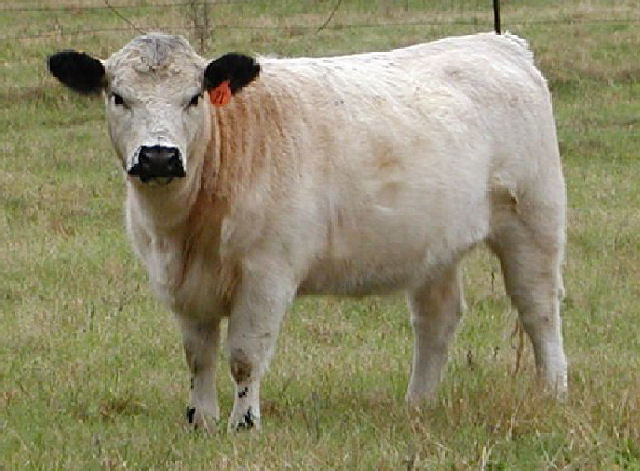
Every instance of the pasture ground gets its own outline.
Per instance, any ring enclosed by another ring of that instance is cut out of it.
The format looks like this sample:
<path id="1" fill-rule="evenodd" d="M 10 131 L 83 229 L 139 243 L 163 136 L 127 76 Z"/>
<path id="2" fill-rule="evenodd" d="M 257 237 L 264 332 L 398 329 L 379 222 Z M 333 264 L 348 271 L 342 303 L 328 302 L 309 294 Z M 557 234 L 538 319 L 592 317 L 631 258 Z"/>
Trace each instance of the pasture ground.
<path id="1" fill-rule="evenodd" d="M 263 384 L 263 432 L 237 435 L 189 433 L 183 420 L 189 383 L 178 332 L 170 315 L 151 296 L 143 269 L 134 257 L 123 232 L 123 184 L 107 135 L 101 101 L 71 95 L 46 74 L 43 57 L 59 49 L 76 48 L 105 57 L 136 34 L 108 9 L 11 12 L 5 8 L 60 5 L 52 0 L 35 3 L 1 1 L 0 6 L 0 243 L 0 470 L 29 469 L 494 469 L 640 469 L 640 61 L 640 19 L 637 1 L 575 0 L 502 1 L 504 27 L 530 40 L 537 62 L 551 83 L 569 198 L 564 331 L 570 366 L 570 398 L 559 405 L 537 391 L 530 345 L 526 342 L 517 373 L 519 335 L 514 333 L 515 316 L 505 296 L 497 262 L 483 249 L 476 250 L 465 262 L 466 313 L 450 353 L 450 360 L 437 401 L 417 415 L 407 413 L 403 398 L 408 378 L 412 340 L 403 296 L 360 299 L 310 298 L 299 300 L 288 313 L 273 364 Z M 403 2 L 345 1 L 328 28 L 316 34 L 334 2 L 311 0 L 218 5 L 211 13 L 215 22 L 249 26 L 241 29 L 217 28 L 207 48 L 210 56 L 231 50 L 289 55 L 321 55 L 385 49 L 445 36 L 491 29 L 490 2 L 410 2 L 406 13 Z M 142 1 L 121 12 L 135 23 L 150 29 L 188 24 L 187 8 L 152 8 Z M 218 380 L 224 429 L 232 401 L 232 384 L 223 360 Z M 19 39 L 44 31 L 56 32 L 39 38 Z M 346 23 L 386 26 L 339 27 Z M 111 30 L 74 35 L 83 29 Z M 393 26 L 405 22 L 423 23 L 415 26 Z"/>

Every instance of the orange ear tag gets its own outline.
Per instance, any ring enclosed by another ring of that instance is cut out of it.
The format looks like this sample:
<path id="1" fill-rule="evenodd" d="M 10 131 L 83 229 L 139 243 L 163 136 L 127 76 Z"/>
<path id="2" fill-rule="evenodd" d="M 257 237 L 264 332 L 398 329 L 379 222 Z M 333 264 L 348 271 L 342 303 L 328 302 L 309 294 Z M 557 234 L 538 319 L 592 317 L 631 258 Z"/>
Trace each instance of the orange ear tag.
<path id="1" fill-rule="evenodd" d="M 213 89 L 209 90 L 209 95 L 211 103 L 216 106 L 219 107 L 223 106 L 229 103 L 231 98 L 231 93 L 230 84 L 229 80 L 225 80 Z"/>

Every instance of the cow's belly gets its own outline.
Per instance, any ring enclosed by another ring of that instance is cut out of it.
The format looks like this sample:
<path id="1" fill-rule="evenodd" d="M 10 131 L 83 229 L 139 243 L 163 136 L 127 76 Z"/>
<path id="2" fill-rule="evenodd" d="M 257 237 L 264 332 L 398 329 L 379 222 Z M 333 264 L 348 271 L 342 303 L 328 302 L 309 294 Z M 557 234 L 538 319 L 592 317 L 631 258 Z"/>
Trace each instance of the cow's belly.
<path id="1" fill-rule="evenodd" d="M 435 275 L 472 247 L 486 238 L 489 231 L 489 208 L 483 202 L 474 208 L 443 208 L 449 211 L 441 214 L 442 208 L 429 207 L 417 215 L 394 211 L 388 208 L 376 208 L 350 222 L 344 219 L 331 222 L 328 228 L 325 247 L 315 258 L 298 290 L 299 294 L 335 294 L 356 295 L 375 294 L 407 289 L 422 284 L 429 277 Z"/>
<path id="2" fill-rule="evenodd" d="M 299 287 L 298 294 L 329 294 L 358 296 L 372 294 L 383 294 L 404 289 L 410 286 L 429 271 L 429 264 L 419 264 L 412 260 L 405 260 L 404 263 L 396 261 L 365 260 L 357 259 L 323 259 L 314 264 L 304 281 Z"/>

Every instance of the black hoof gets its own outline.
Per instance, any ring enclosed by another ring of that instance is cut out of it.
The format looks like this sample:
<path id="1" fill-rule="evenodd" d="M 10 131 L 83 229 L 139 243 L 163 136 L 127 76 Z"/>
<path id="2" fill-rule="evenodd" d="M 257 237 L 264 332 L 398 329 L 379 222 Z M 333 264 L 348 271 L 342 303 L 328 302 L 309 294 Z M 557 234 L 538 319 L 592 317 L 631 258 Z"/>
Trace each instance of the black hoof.
<path id="1" fill-rule="evenodd" d="M 194 422 L 194 420 L 196 409 L 195 407 L 188 407 L 186 413 L 186 417 L 188 421 L 189 424 L 193 424 Z"/>
<path id="2" fill-rule="evenodd" d="M 239 422 L 238 422 L 236 426 L 236 430 L 248 430 L 254 427 L 255 423 L 255 418 L 250 407 L 242 418 L 243 419 Z"/>

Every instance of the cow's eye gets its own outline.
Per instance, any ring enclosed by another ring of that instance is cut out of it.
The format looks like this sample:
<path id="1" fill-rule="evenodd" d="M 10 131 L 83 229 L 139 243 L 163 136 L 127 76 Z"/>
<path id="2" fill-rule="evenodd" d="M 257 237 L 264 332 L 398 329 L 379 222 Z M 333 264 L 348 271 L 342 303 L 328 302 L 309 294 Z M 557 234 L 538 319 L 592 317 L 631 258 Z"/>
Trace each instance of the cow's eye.
<path id="1" fill-rule="evenodd" d="M 122 106 L 125 104 L 124 99 L 120 95 L 116 93 L 112 93 L 113 101 L 114 99 L 114 104 L 118 106 Z"/>
<path id="2" fill-rule="evenodd" d="M 203 94 L 197 94 L 192 97 L 189 103 L 189 106 L 197 106 L 199 102 L 199 100 L 202 95 Z"/>

